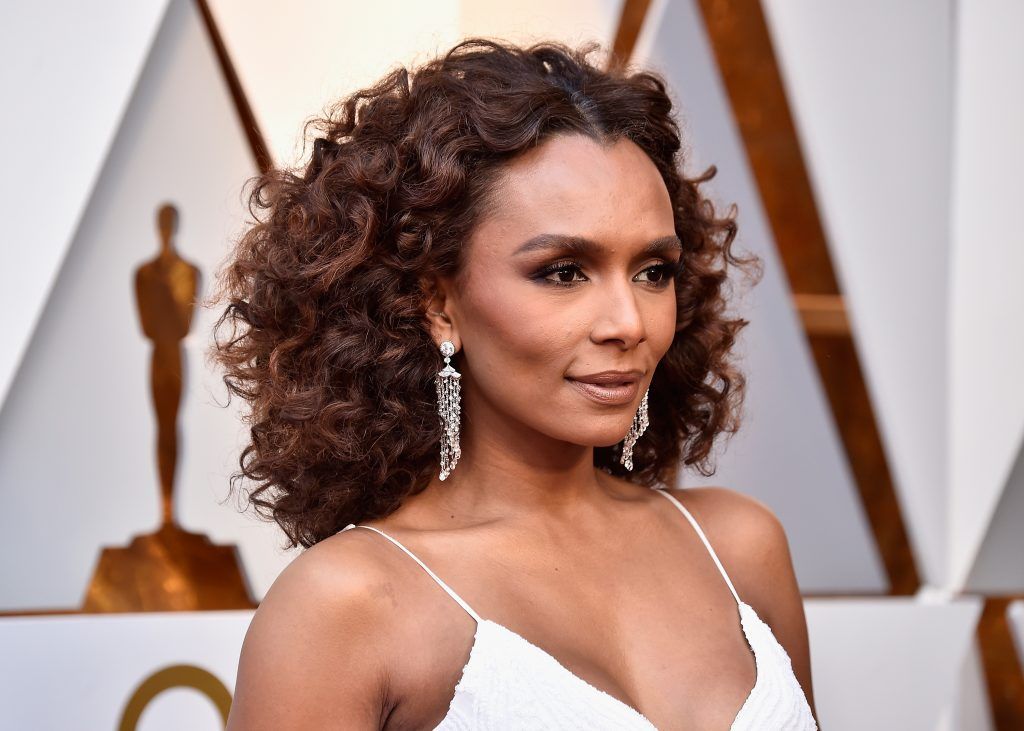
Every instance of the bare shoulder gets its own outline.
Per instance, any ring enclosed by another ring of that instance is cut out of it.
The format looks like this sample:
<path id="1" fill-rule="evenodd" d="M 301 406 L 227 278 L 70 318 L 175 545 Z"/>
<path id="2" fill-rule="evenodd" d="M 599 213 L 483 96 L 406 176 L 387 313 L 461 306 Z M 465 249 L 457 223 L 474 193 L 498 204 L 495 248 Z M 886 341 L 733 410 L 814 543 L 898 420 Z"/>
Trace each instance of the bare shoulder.
<path id="1" fill-rule="evenodd" d="M 228 728 L 252 731 L 340 727 L 356 729 L 380 729 L 387 712 L 388 642 L 391 603 L 381 599 L 389 590 L 389 579 L 379 553 L 360 532 L 352 530 L 330 538 L 304 551 L 281 572 L 254 614 L 243 643 Z"/>
<path id="2" fill-rule="evenodd" d="M 814 709 L 807 628 L 802 596 L 795 573 L 787 535 L 783 524 L 773 510 L 760 500 L 734 489 L 714 487 L 674 488 L 667 491 L 683 503 L 701 527 L 729 575 L 740 598 L 752 607 L 768 625 L 791 659 L 794 671 L 813 710 Z"/>
<path id="3" fill-rule="evenodd" d="M 751 575 L 745 583 L 749 592 L 759 593 L 762 584 L 772 584 L 771 577 L 762 575 L 770 567 L 765 565 L 766 560 L 773 560 L 775 570 L 783 570 L 787 567 L 779 563 L 788 563 L 790 569 L 788 539 L 783 525 L 773 510 L 760 500 L 734 489 L 716 486 L 686 488 L 673 488 L 668 491 L 687 507 L 701 526 L 720 559 L 734 565 L 738 573 Z"/>

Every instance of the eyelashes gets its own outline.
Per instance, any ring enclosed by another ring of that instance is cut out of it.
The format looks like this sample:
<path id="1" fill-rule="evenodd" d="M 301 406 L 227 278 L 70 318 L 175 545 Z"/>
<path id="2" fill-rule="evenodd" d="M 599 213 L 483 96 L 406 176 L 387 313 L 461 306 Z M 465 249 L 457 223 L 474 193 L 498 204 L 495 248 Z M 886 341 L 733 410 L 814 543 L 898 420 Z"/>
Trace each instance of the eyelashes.
<path id="1" fill-rule="evenodd" d="M 543 268 L 530 277 L 542 284 L 560 287 L 573 287 L 587 280 L 582 272 L 582 266 L 575 260 L 568 259 L 555 262 Z M 682 260 L 677 261 L 665 261 L 644 268 L 640 273 L 655 272 L 659 279 L 647 282 L 658 289 L 666 287 L 682 271 L 683 265 Z M 549 278 L 553 274 L 561 273 L 569 273 L 574 279 L 567 281 L 561 281 Z M 584 277 L 583 279 L 575 279 L 577 275 Z"/>

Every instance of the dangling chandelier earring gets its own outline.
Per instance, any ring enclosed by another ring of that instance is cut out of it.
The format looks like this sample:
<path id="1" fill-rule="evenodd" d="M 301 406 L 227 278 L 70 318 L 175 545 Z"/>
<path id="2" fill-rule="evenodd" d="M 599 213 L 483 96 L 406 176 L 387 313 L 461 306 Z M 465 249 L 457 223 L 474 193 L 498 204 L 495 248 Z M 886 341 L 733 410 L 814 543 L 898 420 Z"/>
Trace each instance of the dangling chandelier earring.
<path id="1" fill-rule="evenodd" d="M 435 380 L 439 415 L 443 429 L 440 457 L 441 467 L 439 477 L 443 482 L 455 467 L 461 454 L 459 439 L 459 433 L 461 406 L 461 388 L 460 384 L 461 374 L 450 365 L 450 358 L 455 352 L 455 346 L 450 340 L 444 340 L 440 346 L 440 352 L 444 357 L 445 367 L 436 374 Z"/>
<path id="2" fill-rule="evenodd" d="M 634 445 L 649 425 L 648 414 L 648 399 L 649 387 L 645 392 L 630 428 L 625 438 L 621 456 L 619 462 L 625 466 L 627 470 L 632 471 L 633 467 L 632 454 Z"/>

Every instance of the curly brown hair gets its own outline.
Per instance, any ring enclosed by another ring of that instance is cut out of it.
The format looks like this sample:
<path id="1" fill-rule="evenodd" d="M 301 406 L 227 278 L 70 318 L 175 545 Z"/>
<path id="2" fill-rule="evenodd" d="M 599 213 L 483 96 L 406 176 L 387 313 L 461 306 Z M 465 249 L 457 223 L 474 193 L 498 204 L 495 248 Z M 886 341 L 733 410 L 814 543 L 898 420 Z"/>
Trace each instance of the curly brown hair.
<path id="1" fill-rule="evenodd" d="M 669 484 L 680 461 L 709 476 L 711 448 L 716 436 L 737 431 L 745 379 L 728 359 L 737 333 L 748 321 L 726 318 L 727 265 L 760 264 L 758 257 L 738 258 L 730 251 L 737 232 L 734 204 L 723 218 L 698 188 L 717 173 L 715 167 L 689 180 L 682 173 L 681 137 L 664 80 L 656 72 L 599 68 L 588 59 L 600 46 L 592 42 L 575 49 L 550 41 L 523 48 L 491 39 L 471 38 L 411 71 L 399 66 L 374 85 L 355 92 L 304 124 L 305 142 L 312 126 L 320 135 L 305 169 L 273 169 L 251 179 L 248 209 L 254 220 L 235 244 L 212 303 L 230 300 L 216 323 L 210 356 L 224 368 L 227 390 L 247 400 L 251 442 L 243 450 L 230 486 L 246 477 L 257 484 L 247 495 L 258 516 L 278 522 L 293 546 L 316 544 L 347 524 L 382 517 L 395 510 L 406 496 L 423 491 L 437 469 L 442 428 L 437 413 L 434 378 L 442 363 L 425 315 L 433 276 L 458 273 L 464 240 L 488 209 L 503 164 L 554 135 L 572 133 L 607 142 L 627 138 L 644 150 L 659 170 L 673 205 L 676 232 L 683 244 L 683 265 L 676 277 L 677 325 L 675 336 L 650 385 L 650 426 L 633 450 L 634 472 L 619 465 L 620 445 L 594 448 L 594 466 L 644 485 Z M 217 334 L 227 320 L 232 324 L 230 337 L 222 342 Z"/>

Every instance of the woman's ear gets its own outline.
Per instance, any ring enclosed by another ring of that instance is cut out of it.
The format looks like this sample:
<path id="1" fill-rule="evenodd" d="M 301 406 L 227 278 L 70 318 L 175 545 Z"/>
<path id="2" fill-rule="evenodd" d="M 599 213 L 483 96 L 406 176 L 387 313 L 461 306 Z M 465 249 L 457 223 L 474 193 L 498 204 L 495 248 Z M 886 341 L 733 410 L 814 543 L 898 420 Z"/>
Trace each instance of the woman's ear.
<path id="1" fill-rule="evenodd" d="M 426 315 L 432 339 L 437 347 L 444 341 L 451 340 L 455 346 L 457 353 L 461 348 L 461 343 L 458 334 L 453 311 L 455 304 L 453 298 L 449 296 L 451 285 L 447 280 L 435 279 L 427 285 L 428 298 L 426 310 Z"/>

